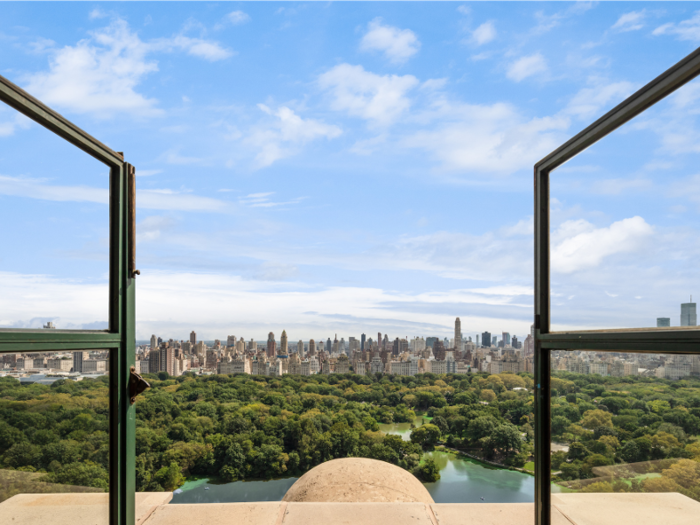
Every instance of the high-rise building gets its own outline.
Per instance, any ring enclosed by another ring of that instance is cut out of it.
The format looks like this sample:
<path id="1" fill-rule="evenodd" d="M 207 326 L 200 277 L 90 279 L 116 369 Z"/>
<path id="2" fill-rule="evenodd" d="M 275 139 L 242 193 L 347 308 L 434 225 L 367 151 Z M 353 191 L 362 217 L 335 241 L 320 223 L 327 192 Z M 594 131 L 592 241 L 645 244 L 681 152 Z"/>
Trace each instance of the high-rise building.
<path id="1" fill-rule="evenodd" d="M 378 332 L 378 336 L 377 341 L 378 346 L 381 347 L 382 345 L 382 336 L 381 332 Z"/>
<path id="2" fill-rule="evenodd" d="M 484 347 L 490 347 L 492 343 L 491 338 L 491 336 L 490 332 L 486 331 L 481 334 L 481 346 Z"/>
<path id="3" fill-rule="evenodd" d="M 366 335 L 363 333 L 362 332 L 361 339 L 361 348 L 360 346 L 361 351 L 364 351 L 365 349 Z"/>
<path id="4" fill-rule="evenodd" d="M 157 344 L 157 337 L 154 335 L 152 335 L 150 339 L 150 349 L 152 350 L 156 348 Z"/>
<path id="5" fill-rule="evenodd" d="M 89 359 L 89 356 L 88 352 L 73 352 L 73 372 L 83 372 L 83 361 Z"/>
<path id="6" fill-rule="evenodd" d="M 455 321 L 454 332 L 454 347 L 456 351 L 461 351 L 462 345 L 461 326 L 461 322 L 458 316 Z"/>
<path id="7" fill-rule="evenodd" d="M 196 333 L 193 331 L 191 331 L 190 336 L 190 342 L 193 346 L 196 345 L 197 341 Z"/>
<path id="8" fill-rule="evenodd" d="M 326 351 L 329 356 L 332 352 L 332 342 L 330 338 L 331 337 L 329 337 L 326 342 Z"/>
<path id="9" fill-rule="evenodd" d="M 658 318 L 657 319 L 657 327 L 670 327 L 670 318 L 662 317 Z"/>
<path id="10" fill-rule="evenodd" d="M 509 333 L 507 332 L 503 332 L 502 335 L 502 339 L 504 346 L 511 345 L 511 337 Z"/>
<path id="11" fill-rule="evenodd" d="M 316 354 L 316 347 L 314 338 L 309 340 L 308 351 L 308 356 L 313 358 Z"/>
<path id="12" fill-rule="evenodd" d="M 432 349 L 434 345 L 434 343 L 440 338 L 436 337 L 427 337 L 426 340 L 426 347 Z"/>
<path id="13" fill-rule="evenodd" d="M 276 343 L 273 332 L 270 332 L 268 335 L 266 350 L 266 354 L 268 358 L 273 358 L 277 355 L 276 352 Z"/>
<path id="14" fill-rule="evenodd" d="M 697 326 L 697 322 L 696 303 L 692 303 L 692 295 L 691 298 L 691 302 L 681 304 L 681 326 Z"/>
<path id="15" fill-rule="evenodd" d="M 283 330 L 281 337 L 281 342 L 280 355 L 285 355 L 285 356 L 289 354 L 288 349 L 288 338 L 285 330 Z"/>
<path id="16" fill-rule="evenodd" d="M 299 340 L 297 344 L 297 353 L 299 356 L 302 360 L 305 354 L 305 349 L 304 344 L 302 340 Z"/>
<path id="17" fill-rule="evenodd" d="M 236 336 L 234 335 L 230 335 L 228 336 L 227 337 L 227 341 L 226 346 L 229 347 L 235 347 L 236 343 Z"/>

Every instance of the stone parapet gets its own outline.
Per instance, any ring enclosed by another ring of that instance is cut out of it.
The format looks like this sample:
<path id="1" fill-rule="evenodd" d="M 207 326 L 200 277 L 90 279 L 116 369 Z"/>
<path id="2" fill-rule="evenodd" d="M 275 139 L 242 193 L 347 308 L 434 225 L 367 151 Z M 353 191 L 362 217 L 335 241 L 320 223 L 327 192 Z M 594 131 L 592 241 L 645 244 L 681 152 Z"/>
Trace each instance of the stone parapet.
<path id="1" fill-rule="evenodd" d="M 137 493 L 137 525 L 349 525 L 353 524 L 374 525 L 526 525 L 534 523 L 534 505 L 530 503 L 471 503 L 467 504 L 399 503 L 275 502 L 228 503 L 214 504 L 169 504 L 172 493 Z M 700 513 L 700 503 L 677 493 L 627 493 L 575 494 L 553 494 L 552 525 L 698 525 Z M 107 494 L 23 494 L 15 496 L 0 504 L 0 522 L 16 525 L 31 525 L 46 523 L 53 525 L 108 525 Z"/>

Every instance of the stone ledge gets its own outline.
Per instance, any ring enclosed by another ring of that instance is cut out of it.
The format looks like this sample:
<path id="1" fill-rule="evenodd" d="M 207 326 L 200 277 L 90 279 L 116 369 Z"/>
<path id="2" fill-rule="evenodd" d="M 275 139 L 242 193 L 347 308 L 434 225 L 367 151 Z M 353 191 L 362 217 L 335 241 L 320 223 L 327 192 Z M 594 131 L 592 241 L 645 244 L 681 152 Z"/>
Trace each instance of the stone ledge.
<path id="1" fill-rule="evenodd" d="M 409 503 L 336 503 L 268 502 L 201 504 L 169 504 L 172 493 L 136 493 L 136 525 L 348 525 L 359 523 L 366 525 L 527 525 L 534 523 L 534 505 L 530 503 L 497 504 L 493 503 L 443 504 Z M 588 494 L 552 494 L 552 525 L 695 525 L 700 523 L 700 503 L 677 493 L 594 493 Z M 108 525 L 107 494 L 64 494 L 19 494 L 0 504 L 1 522 L 16 525 L 34 525 L 44 523 L 54 525 Z"/>
<path id="2" fill-rule="evenodd" d="M 100 525 L 109 523 L 109 493 L 57 493 L 55 494 L 18 494 L 1 503 L 0 508 L 1 524 L 10 523 L 14 525 L 35 525 L 40 524 L 63 525 Z M 172 493 L 166 492 L 157 493 L 146 492 L 136 493 L 135 504 L 136 525 L 142 525 L 157 508 L 167 505 L 172 498 Z"/>

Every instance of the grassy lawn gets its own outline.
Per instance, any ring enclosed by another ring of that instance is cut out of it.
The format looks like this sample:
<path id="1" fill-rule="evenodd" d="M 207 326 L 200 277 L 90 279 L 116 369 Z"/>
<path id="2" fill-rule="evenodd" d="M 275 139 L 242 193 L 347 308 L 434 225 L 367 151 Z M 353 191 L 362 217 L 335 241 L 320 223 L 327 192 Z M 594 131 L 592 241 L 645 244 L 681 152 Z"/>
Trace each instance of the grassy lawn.
<path id="1" fill-rule="evenodd" d="M 534 472 L 534 463 L 532 460 L 531 462 L 527 462 L 523 467 L 524 470 L 528 470 L 529 471 Z"/>

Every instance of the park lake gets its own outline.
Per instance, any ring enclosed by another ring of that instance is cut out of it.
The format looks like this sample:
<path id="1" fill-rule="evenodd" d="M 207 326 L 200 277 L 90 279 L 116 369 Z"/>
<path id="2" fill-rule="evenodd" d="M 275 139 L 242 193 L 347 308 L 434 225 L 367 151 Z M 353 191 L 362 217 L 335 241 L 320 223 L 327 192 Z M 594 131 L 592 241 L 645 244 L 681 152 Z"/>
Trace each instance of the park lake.
<path id="1" fill-rule="evenodd" d="M 426 483 L 425 486 L 437 503 L 517 503 L 534 501 L 534 477 L 521 472 L 493 467 L 466 457 L 443 451 L 426 452 L 426 457 L 432 457 L 439 466 L 441 479 L 433 483 Z M 279 501 L 297 478 L 284 478 L 271 480 L 241 481 L 219 484 L 204 479 L 189 481 L 174 494 L 172 503 L 209 503 L 267 501 Z M 386 433 L 400 435 L 405 441 L 410 439 L 411 423 L 380 424 L 380 430 Z M 414 426 L 420 426 L 423 421 L 420 417 L 413 422 Z M 553 492 L 557 489 L 557 485 L 552 485 Z"/>

